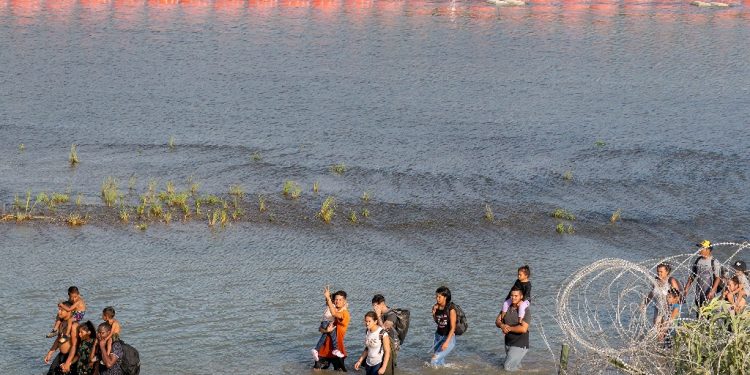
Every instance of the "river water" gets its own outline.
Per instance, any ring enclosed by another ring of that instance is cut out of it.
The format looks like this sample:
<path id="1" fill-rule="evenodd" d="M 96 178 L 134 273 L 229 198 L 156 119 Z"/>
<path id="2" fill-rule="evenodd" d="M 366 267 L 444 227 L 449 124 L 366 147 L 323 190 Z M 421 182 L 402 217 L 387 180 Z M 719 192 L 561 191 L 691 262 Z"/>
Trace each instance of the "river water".
<path id="1" fill-rule="evenodd" d="M 747 241 L 750 126 L 750 3 L 735 2 L 731 8 L 697 8 L 684 1 L 534 1 L 523 7 L 499 7 L 479 1 L 117 0 L 0 0 L 0 196 L 3 213 L 10 212 L 14 197 L 28 190 L 82 194 L 82 211 L 101 212 L 100 186 L 108 175 L 144 191 L 149 179 L 185 186 L 191 176 L 205 193 L 226 194 L 229 185 L 240 184 L 251 203 L 259 193 L 268 197 L 275 221 L 254 212 L 222 229 L 209 229 L 203 220 L 150 225 L 144 232 L 116 221 L 92 222 L 78 229 L 46 222 L 1 223 L 0 302 L 0 373 L 39 374 L 46 370 L 41 360 L 52 341 L 43 338 L 51 325 L 56 303 L 69 285 L 78 285 L 96 322 L 103 306 L 115 305 L 125 339 L 140 350 L 144 374 L 308 373 L 323 304 L 322 286 L 347 290 L 352 318 L 346 348 L 356 357 L 363 338 L 362 318 L 374 293 L 384 293 L 390 305 L 412 309 L 412 325 L 398 364 L 404 374 L 497 373 L 502 362 L 502 337 L 492 323 L 520 265 L 531 265 L 535 312 L 531 350 L 523 365 L 531 373 L 553 373 L 560 340 L 554 318 L 554 298 L 562 281 L 577 268 L 607 256 L 639 261 L 690 252 L 698 239 Z M 444 371 L 426 368 L 434 325 L 429 315 L 436 287 L 447 284 L 468 315 L 470 325 Z M 550 211 L 561 207 L 575 214 L 575 234 L 557 235 Z M 342 208 L 330 226 L 313 218 L 324 196 L 335 196 Z M 290 203 L 279 196 L 285 179 L 299 181 L 303 197 Z M 346 220 L 347 211 L 367 208 L 372 214 L 355 225 Z M 79 166 L 68 167 L 69 145 L 78 144 Z M 483 219 L 485 203 L 494 209 L 495 223 Z M 330 165 L 346 164 L 343 175 L 331 174 Z M 611 225 L 609 215 L 621 208 L 622 220 Z"/>

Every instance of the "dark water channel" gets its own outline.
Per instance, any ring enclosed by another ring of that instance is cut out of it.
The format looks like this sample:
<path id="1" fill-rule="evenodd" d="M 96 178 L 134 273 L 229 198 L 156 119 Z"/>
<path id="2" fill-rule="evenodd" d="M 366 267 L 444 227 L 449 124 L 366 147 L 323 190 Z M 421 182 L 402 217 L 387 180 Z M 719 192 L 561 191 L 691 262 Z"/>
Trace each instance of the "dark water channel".
<path id="1" fill-rule="evenodd" d="M 83 211 L 104 211 L 99 192 L 104 178 L 114 175 L 124 188 L 130 177 L 136 177 L 136 189 L 144 190 L 149 180 L 174 181 L 182 189 L 191 175 L 205 193 L 226 194 L 229 185 L 241 184 L 251 203 L 258 194 L 266 195 L 279 220 L 242 219 L 221 230 L 209 230 L 204 220 L 150 224 L 146 232 L 116 221 L 93 222 L 79 228 L 40 222 L 0 223 L 0 374 L 40 374 L 46 370 L 41 360 L 51 343 L 43 337 L 51 325 L 54 306 L 69 285 L 79 285 L 90 307 L 87 317 L 96 318 L 104 306 L 116 305 L 126 338 L 140 349 L 144 374 L 307 373 L 323 304 L 322 285 L 347 290 L 353 318 L 346 347 L 355 354 L 363 341 L 361 320 L 374 293 L 383 292 L 391 304 L 411 308 L 414 321 L 399 364 L 405 374 L 499 373 L 503 340 L 493 320 L 520 264 L 530 264 L 541 329 L 532 330 L 532 349 L 524 364 L 528 372 L 555 373 L 552 352 L 559 351 L 553 301 L 561 282 L 575 269 L 601 258 L 617 257 L 638 261 L 688 252 L 697 239 L 748 240 L 750 130 L 750 3 L 739 2 L 726 9 L 702 9 L 677 1 L 543 1 L 508 9 L 480 2 L 372 1 L 256 1 L 0 0 L 0 209 L 9 213 L 16 194 L 62 191 L 83 195 Z M 471 329 L 460 339 L 448 370 L 426 368 L 434 325 L 429 316 L 435 287 L 447 284 L 469 315 Z M 341 207 L 365 208 L 360 196 L 370 191 L 370 219 L 351 225 L 342 209 L 333 225 L 324 225 L 312 217 L 325 196 L 335 196 Z M 559 206 L 577 215 L 575 235 L 558 235 L 549 213 Z M 300 201 L 282 204 L 279 192 L 286 179 L 298 181 L 304 189 Z M 75 169 L 68 166 L 68 151 L 75 142 L 81 162 Z M 483 221 L 485 203 L 493 208 L 497 223 Z M 328 170 L 337 162 L 347 165 L 343 176 Z M 620 208 L 623 220 L 612 226 L 608 218 Z M 310 192 L 316 180 L 321 192 Z"/>

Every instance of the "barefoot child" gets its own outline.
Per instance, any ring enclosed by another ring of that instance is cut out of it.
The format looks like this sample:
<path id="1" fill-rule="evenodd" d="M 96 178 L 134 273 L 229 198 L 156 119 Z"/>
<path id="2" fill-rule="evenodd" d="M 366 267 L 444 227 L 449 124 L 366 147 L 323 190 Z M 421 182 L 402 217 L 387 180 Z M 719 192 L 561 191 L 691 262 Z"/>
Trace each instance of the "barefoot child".
<path id="1" fill-rule="evenodd" d="M 114 318 L 116 313 L 114 307 L 108 306 L 103 309 L 102 316 L 102 320 L 110 325 L 111 328 L 108 334 L 104 338 L 107 348 L 107 352 L 111 351 L 111 346 L 113 341 L 118 341 L 120 338 L 120 333 L 121 327 L 119 321 Z"/>
<path id="2" fill-rule="evenodd" d="M 319 330 L 325 330 L 326 332 L 322 333 L 320 338 L 314 349 L 311 349 L 312 355 L 316 362 L 319 361 L 319 350 L 324 344 L 327 337 L 331 337 L 331 342 L 332 354 L 340 358 L 345 356 L 338 348 L 336 328 L 334 324 L 334 313 L 338 313 L 338 310 L 332 312 L 331 308 L 327 306 L 324 311 L 322 320 L 319 326 Z M 349 307 L 347 303 L 341 310 L 345 310 Z M 326 331 L 330 325 L 334 328 L 330 331 Z"/>
<path id="3" fill-rule="evenodd" d="M 71 312 L 72 320 L 78 323 L 83 319 L 86 309 L 86 304 L 84 300 L 80 295 L 78 288 L 75 286 L 68 287 L 69 304 L 62 303 L 58 303 L 58 308 L 66 311 Z M 56 336 L 62 322 L 57 316 L 52 330 L 46 336 L 48 339 Z M 72 333 L 71 330 L 72 325 L 69 324 L 63 334 L 64 337 L 70 337 Z"/>
<path id="4" fill-rule="evenodd" d="M 523 301 L 520 305 L 518 311 L 519 320 L 524 318 L 526 309 L 529 305 L 531 290 L 530 273 L 530 269 L 528 265 L 523 266 L 518 268 L 518 278 L 515 282 L 513 287 L 521 290 L 523 294 Z M 499 319 L 503 319 L 511 304 L 510 293 L 509 293 L 504 302 L 500 318 Z"/>

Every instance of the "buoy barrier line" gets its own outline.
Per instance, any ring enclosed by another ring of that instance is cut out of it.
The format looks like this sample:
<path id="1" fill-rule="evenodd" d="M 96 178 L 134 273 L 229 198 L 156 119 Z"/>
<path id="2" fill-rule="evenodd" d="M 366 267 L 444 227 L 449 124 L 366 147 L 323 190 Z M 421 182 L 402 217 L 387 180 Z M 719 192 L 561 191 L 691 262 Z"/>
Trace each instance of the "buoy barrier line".
<path id="1" fill-rule="evenodd" d="M 667 317 L 668 309 L 661 309 L 659 317 L 652 313 L 652 304 L 666 305 L 665 296 L 657 293 L 649 304 L 643 303 L 656 284 L 656 269 L 658 264 L 667 263 L 672 267 L 672 275 L 683 285 L 690 273 L 697 253 L 688 253 L 640 262 L 611 258 L 602 259 L 581 268 L 564 281 L 556 296 L 554 320 L 562 332 L 563 340 L 569 347 L 568 373 L 601 373 L 614 366 L 625 372 L 636 374 L 674 374 L 677 362 L 673 352 L 664 348 L 660 333 L 654 324 L 654 319 Z M 722 270 L 730 270 L 743 251 L 750 249 L 750 242 L 721 242 L 712 244 L 714 248 L 713 255 L 720 261 Z M 686 292 L 682 312 L 690 315 L 695 312 L 693 303 L 694 287 Z M 539 327 L 544 342 L 556 364 L 557 350 L 553 350 L 543 327 Z M 731 255 L 723 262 L 718 258 L 717 249 L 723 250 L 727 247 L 732 248 Z M 743 353 L 742 361 L 750 366 L 750 353 Z M 695 322 L 697 320 L 686 317 L 677 319 L 682 322 Z M 679 358 L 688 362 L 696 362 L 689 358 Z M 550 305 L 537 302 L 536 307 Z M 732 340 L 740 340 L 737 335 Z"/>

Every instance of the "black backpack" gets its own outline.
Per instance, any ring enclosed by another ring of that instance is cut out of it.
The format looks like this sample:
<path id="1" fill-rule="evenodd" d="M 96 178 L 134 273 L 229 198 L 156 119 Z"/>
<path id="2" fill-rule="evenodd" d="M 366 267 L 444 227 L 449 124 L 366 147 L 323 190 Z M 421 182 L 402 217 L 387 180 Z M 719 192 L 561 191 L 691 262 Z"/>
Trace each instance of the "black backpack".
<path id="1" fill-rule="evenodd" d="M 125 375 L 140 375 L 140 364 L 139 352 L 135 348 L 130 345 L 120 341 L 121 346 L 123 353 L 122 358 L 120 358 L 119 364 Z"/>
<path id="2" fill-rule="evenodd" d="M 410 321 L 410 311 L 407 309 L 396 308 L 390 310 L 385 314 L 389 314 L 393 313 L 396 317 L 396 320 L 392 329 L 396 331 L 395 332 L 398 339 L 396 345 L 398 350 L 403 343 L 408 332 L 409 325 Z"/>
<path id="3" fill-rule="evenodd" d="M 464 312 L 460 306 L 452 302 L 452 306 L 456 313 L 456 326 L 454 330 L 454 335 L 461 335 L 467 331 L 468 327 L 468 323 Z"/>

